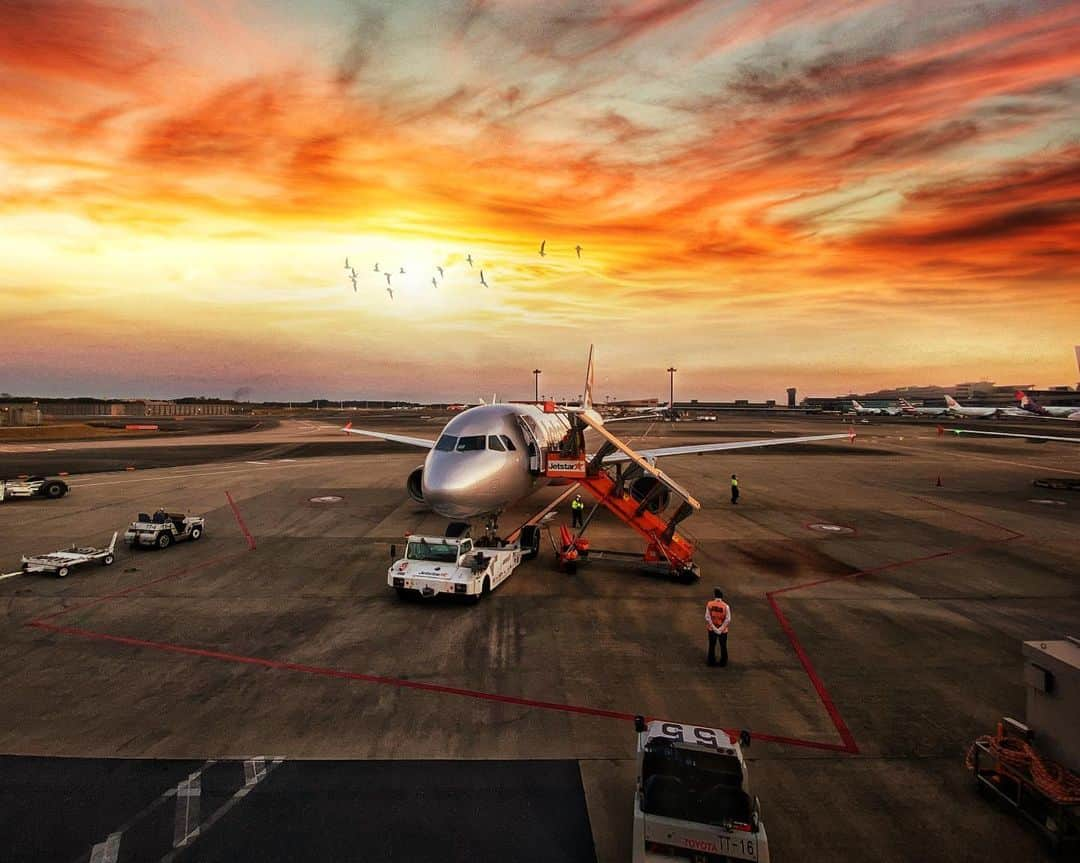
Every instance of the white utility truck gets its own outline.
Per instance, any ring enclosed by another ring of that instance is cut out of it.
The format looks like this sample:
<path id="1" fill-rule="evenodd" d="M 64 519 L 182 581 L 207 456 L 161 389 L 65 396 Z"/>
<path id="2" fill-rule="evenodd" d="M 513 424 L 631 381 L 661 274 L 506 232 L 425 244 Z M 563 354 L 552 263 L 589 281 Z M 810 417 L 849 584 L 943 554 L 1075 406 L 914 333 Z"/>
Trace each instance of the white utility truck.
<path id="1" fill-rule="evenodd" d="M 191 516 L 180 513 L 170 513 L 161 508 L 152 516 L 146 513 L 140 513 L 135 521 L 130 524 L 124 534 L 124 540 L 130 547 L 143 546 L 165 549 L 175 542 L 185 540 L 198 541 L 205 531 L 205 518 L 201 516 Z"/>
<path id="2" fill-rule="evenodd" d="M 675 859 L 713 863 L 743 860 L 769 863 L 769 851 L 758 799 L 752 795 L 741 749 L 751 740 L 744 730 L 736 740 L 723 730 L 663 721 L 646 722 L 642 717 L 635 718 L 638 741 L 637 754 L 638 774 L 634 818 L 633 863 L 661 863 Z"/>
<path id="3" fill-rule="evenodd" d="M 46 554 L 27 557 L 23 556 L 21 560 L 21 568 L 24 573 L 47 572 L 62 578 L 66 577 L 72 569 L 92 563 L 108 566 L 114 562 L 114 552 L 117 535 L 114 531 L 110 544 L 104 548 L 72 546 L 68 549 Z"/>
<path id="4" fill-rule="evenodd" d="M 19 479 L 0 480 L 0 503 L 8 499 L 42 497 L 49 499 L 57 499 L 64 496 L 70 488 L 63 480 L 41 476 L 33 476 Z"/>
<path id="5" fill-rule="evenodd" d="M 486 545 L 466 536 L 452 537 L 411 535 L 407 537 L 404 557 L 395 561 L 388 570 L 388 583 L 402 598 L 425 597 L 446 594 L 471 597 L 475 601 L 488 594 L 509 577 L 525 558 L 534 557 L 539 533 L 534 537 L 531 531 L 524 549 L 521 542 Z"/>

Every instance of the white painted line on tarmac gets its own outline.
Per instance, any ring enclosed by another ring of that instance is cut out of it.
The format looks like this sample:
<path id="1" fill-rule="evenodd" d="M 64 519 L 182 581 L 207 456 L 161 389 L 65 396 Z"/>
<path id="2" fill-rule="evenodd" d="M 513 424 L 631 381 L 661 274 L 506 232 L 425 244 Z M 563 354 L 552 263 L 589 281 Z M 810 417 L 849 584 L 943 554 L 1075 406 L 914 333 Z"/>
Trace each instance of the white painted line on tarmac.
<path id="1" fill-rule="evenodd" d="M 118 858 L 122 833 L 114 833 L 109 835 L 105 841 L 94 845 L 91 851 L 89 863 L 116 863 Z"/>
<path id="2" fill-rule="evenodd" d="M 268 463 L 269 462 L 261 461 L 247 461 L 246 464 L 253 465 L 267 465 Z"/>
<path id="3" fill-rule="evenodd" d="M 266 765 L 264 756 L 258 758 L 245 760 L 245 784 L 196 828 L 192 838 L 207 832 L 238 803 L 242 801 L 258 783 L 264 779 L 285 760 L 281 757 L 272 758 L 270 765 Z M 158 863 L 173 863 L 182 852 L 184 846 L 174 844 L 174 849 L 162 857 Z M 251 771 L 249 775 L 249 762 Z M 262 765 L 257 768 L 257 764 Z"/>
<path id="4" fill-rule="evenodd" d="M 180 848 L 199 835 L 200 827 L 201 777 L 200 773 L 193 773 L 186 779 L 181 781 L 176 788 L 176 804 L 175 811 L 173 849 Z"/>
<path id="5" fill-rule="evenodd" d="M 0 574 L 0 580 L 6 579 L 21 575 L 24 573 L 20 570 L 15 572 Z"/>

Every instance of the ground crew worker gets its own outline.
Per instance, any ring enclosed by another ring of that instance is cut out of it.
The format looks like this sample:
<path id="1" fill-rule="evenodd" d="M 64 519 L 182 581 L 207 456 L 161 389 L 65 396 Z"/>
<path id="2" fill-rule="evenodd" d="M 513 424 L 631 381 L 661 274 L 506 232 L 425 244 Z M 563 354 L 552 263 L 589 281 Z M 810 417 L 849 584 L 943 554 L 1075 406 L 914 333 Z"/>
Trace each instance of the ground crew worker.
<path id="1" fill-rule="evenodd" d="M 572 516 L 572 527 L 578 528 L 583 526 L 583 516 L 585 505 L 580 494 L 577 494 L 571 504 Z"/>
<path id="2" fill-rule="evenodd" d="M 719 642 L 721 653 L 719 664 L 722 667 L 726 666 L 728 660 L 727 643 L 731 614 L 730 608 L 723 598 L 723 592 L 717 587 L 714 591 L 714 598 L 707 603 L 705 618 L 708 626 L 708 652 L 707 665 L 716 666 L 715 649 Z"/>
<path id="3" fill-rule="evenodd" d="M 739 492 L 739 486 L 737 476 L 733 473 L 731 476 L 731 504 L 738 504 Z"/>

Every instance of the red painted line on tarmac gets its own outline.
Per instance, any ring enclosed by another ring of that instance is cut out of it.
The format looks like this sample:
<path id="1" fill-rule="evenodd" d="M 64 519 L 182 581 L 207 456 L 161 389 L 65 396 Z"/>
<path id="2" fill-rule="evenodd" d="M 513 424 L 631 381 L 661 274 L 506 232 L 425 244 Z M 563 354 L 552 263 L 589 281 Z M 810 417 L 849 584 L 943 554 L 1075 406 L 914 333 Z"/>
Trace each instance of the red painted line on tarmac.
<path id="1" fill-rule="evenodd" d="M 156 641 L 116 635 L 77 627 L 61 626 L 37 620 L 26 625 L 40 630 L 95 641 L 100 641 L 176 654 L 329 678 L 361 682 L 456 696 L 535 709 L 540 709 L 629 722 L 633 722 L 637 714 L 607 709 L 527 698 L 445 685 L 349 671 L 332 667 L 316 666 L 187 646 L 178 643 Z M 785 745 L 828 751 L 847 751 L 843 746 L 755 732 L 751 734 L 753 739 Z M 738 729 L 724 729 L 731 736 L 737 736 Z M 647 721 L 660 718 L 645 716 Z"/>
<path id="2" fill-rule="evenodd" d="M 839 750 L 852 754 L 858 754 L 859 749 L 852 734 L 843 720 L 838 709 L 832 700 L 824 683 L 816 671 L 790 623 L 781 610 L 776 600 L 770 593 L 766 593 L 766 597 L 773 611 L 817 693 L 820 700 L 844 745 Z"/>
<path id="3" fill-rule="evenodd" d="M 237 505 L 227 489 L 225 495 L 232 509 L 237 522 L 251 551 L 256 549 L 256 543 L 254 538 L 248 529 L 245 523 Z"/>
<path id="4" fill-rule="evenodd" d="M 859 750 L 855 740 L 798 638 L 793 627 L 780 608 L 776 597 L 781 594 L 846 579 L 850 579 L 968 552 L 993 543 L 1013 541 L 1024 536 L 1020 532 L 930 500 L 915 498 L 920 501 L 962 516 L 982 524 L 1009 533 L 1006 537 L 982 541 L 953 549 L 886 564 L 848 574 L 817 580 L 766 592 L 766 597 L 775 615 L 811 682 L 844 745 L 819 745 L 815 748 L 828 748 L 858 755 Z M 810 741 L 803 741 L 803 745 L 809 745 Z"/>

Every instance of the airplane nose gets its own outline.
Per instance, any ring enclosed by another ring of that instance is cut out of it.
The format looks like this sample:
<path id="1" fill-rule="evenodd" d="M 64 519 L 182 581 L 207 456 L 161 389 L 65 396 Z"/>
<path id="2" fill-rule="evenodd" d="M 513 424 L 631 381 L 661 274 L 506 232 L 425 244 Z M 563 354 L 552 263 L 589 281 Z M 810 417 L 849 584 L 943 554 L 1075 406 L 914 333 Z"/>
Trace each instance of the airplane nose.
<path id="1" fill-rule="evenodd" d="M 475 515 L 475 502 L 468 493 L 472 484 L 464 460 L 460 458 L 452 460 L 448 458 L 432 458 L 425 467 L 422 479 L 422 487 L 424 499 L 435 511 L 449 518 L 458 519 L 466 519 Z"/>
<path id="2" fill-rule="evenodd" d="M 424 501 L 437 513 L 453 519 L 468 519 L 491 511 L 495 502 L 493 492 L 498 491 L 494 486 L 495 477 L 491 473 L 492 465 L 485 465 L 482 459 L 466 454 L 439 454 L 430 458 L 425 466 L 422 481 Z"/>

